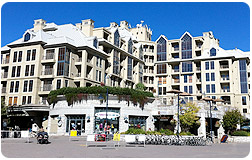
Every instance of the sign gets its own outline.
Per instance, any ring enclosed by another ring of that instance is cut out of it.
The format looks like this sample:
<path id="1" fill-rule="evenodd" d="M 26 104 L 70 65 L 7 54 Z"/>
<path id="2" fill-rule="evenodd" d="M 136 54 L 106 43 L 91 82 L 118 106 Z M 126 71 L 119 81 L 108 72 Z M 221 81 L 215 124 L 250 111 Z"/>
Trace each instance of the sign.
<path id="1" fill-rule="evenodd" d="M 158 115 L 168 115 L 168 111 L 158 111 Z"/>
<path id="2" fill-rule="evenodd" d="M 77 130 L 71 130 L 70 132 L 70 136 L 73 137 L 77 136 Z"/>
<path id="3" fill-rule="evenodd" d="M 108 119 L 112 119 L 116 118 L 120 116 L 119 113 L 111 112 L 107 112 L 107 117 Z M 106 117 L 106 112 L 99 112 L 95 114 L 95 116 L 101 119 L 107 118 Z"/>
<path id="4" fill-rule="evenodd" d="M 113 137 L 113 141 L 120 141 L 120 134 L 116 133 L 115 133 Z"/>

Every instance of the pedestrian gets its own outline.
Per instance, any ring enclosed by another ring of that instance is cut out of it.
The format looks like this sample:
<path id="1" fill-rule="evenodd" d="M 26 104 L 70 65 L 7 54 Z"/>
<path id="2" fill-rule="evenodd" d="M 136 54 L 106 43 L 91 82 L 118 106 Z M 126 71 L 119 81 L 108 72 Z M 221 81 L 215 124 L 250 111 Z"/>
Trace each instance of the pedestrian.
<path id="1" fill-rule="evenodd" d="M 111 131 L 113 135 L 114 133 L 114 126 L 112 122 L 111 127 Z"/>

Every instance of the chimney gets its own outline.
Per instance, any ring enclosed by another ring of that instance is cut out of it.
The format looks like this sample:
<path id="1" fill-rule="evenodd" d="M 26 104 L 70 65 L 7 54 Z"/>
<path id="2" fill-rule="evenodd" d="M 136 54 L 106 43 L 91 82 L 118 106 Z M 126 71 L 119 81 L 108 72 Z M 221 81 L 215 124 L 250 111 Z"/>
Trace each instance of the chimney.
<path id="1" fill-rule="evenodd" d="M 120 26 L 121 28 L 125 28 L 128 29 L 128 22 L 124 20 L 125 21 L 120 21 Z"/>
<path id="2" fill-rule="evenodd" d="M 83 33 L 88 37 L 93 36 L 94 22 L 92 19 L 85 19 L 87 20 L 82 20 L 81 28 Z"/>
<path id="3" fill-rule="evenodd" d="M 115 22 L 111 22 L 110 25 L 110 27 L 117 27 L 119 25 Z"/>
<path id="4" fill-rule="evenodd" d="M 45 27 L 46 21 L 42 19 L 37 19 L 39 20 L 34 20 L 34 32 L 36 32 L 43 29 Z"/>

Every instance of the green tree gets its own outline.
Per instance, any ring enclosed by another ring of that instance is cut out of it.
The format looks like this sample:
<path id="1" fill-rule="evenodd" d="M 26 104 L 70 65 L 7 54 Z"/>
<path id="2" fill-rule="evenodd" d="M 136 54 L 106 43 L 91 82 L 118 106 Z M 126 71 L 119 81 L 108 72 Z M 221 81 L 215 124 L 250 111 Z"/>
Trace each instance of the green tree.
<path id="1" fill-rule="evenodd" d="M 143 83 L 138 83 L 136 86 L 136 90 L 144 91 L 146 87 L 145 86 Z"/>
<path id="2" fill-rule="evenodd" d="M 244 120 L 243 116 L 241 114 L 238 109 L 236 109 L 229 111 L 225 112 L 224 117 L 223 115 L 223 120 L 222 124 L 225 130 L 229 135 L 230 131 L 232 132 L 236 130 L 237 126 L 237 124 L 241 124 Z"/>
<path id="3" fill-rule="evenodd" d="M 185 108 L 181 110 L 185 113 L 181 115 L 180 116 L 180 120 L 181 130 L 184 132 L 188 132 L 190 128 L 191 128 L 195 125 L 199 125 L 200 124 L 199 119 L 197 116 L 198 110 L 199 112 L 200 107 L 197 107 L 195 104 L 191 103 L 187 103 L 185 106 Z"/>
<path id="4" fill-rule="evenodd" d="M 6 107 L 4 99 L 2 96 L 1 101 L 1 116 L 7 115 L 7 105 Z"/>

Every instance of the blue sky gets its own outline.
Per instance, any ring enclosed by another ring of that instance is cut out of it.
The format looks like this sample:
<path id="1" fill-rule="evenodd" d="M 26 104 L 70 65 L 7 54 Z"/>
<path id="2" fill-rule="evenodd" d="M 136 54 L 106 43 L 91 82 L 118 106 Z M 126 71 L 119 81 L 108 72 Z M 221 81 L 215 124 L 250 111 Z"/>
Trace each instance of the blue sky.
<path id="1" fill-rule="evenodd" d="M 28 3 L 23 2 L 19 3 L 10 2 L 4 4 L 1 9 L 1 47 L 17 39 L 21 38 L 24 32 L 28 29 L 33 27 L 34 20 L 42 18 L 48 22 L 53 22 L 57 24 L 75 23 L 79 23 L 84 19 L 92 18 L 95 22 L 95 27 L 108 27 L 110 22 L 115 22 L 120 23 L 121 20 L 127 20 L 132 26 L 136 26 L 142 19 L 153 31 L 152 40 L 156 40 L 161 34 L 165 35 L 168 39 L 179 39 L 183 34 L 186 31 L 190 32 L 192 36 L 201 36 L 203 32 L 212 31 L 215 37 L 220 40 L 220 46 L 225 49 L 233 49 L 236 47 L 244 51 L 250 51 L 250 11 L 249 6 L 245 3 L 231 2 L 195 3 L 191 2 L 187 3 L 177 2 L 179 3 L 165 2 L 157 3 L 152 2 L 148 3 L 124 2 L 115 3 L 103 2 L 90 3 L 86 2 L 82 3 L 38 3 L 40 2 Z"/>

